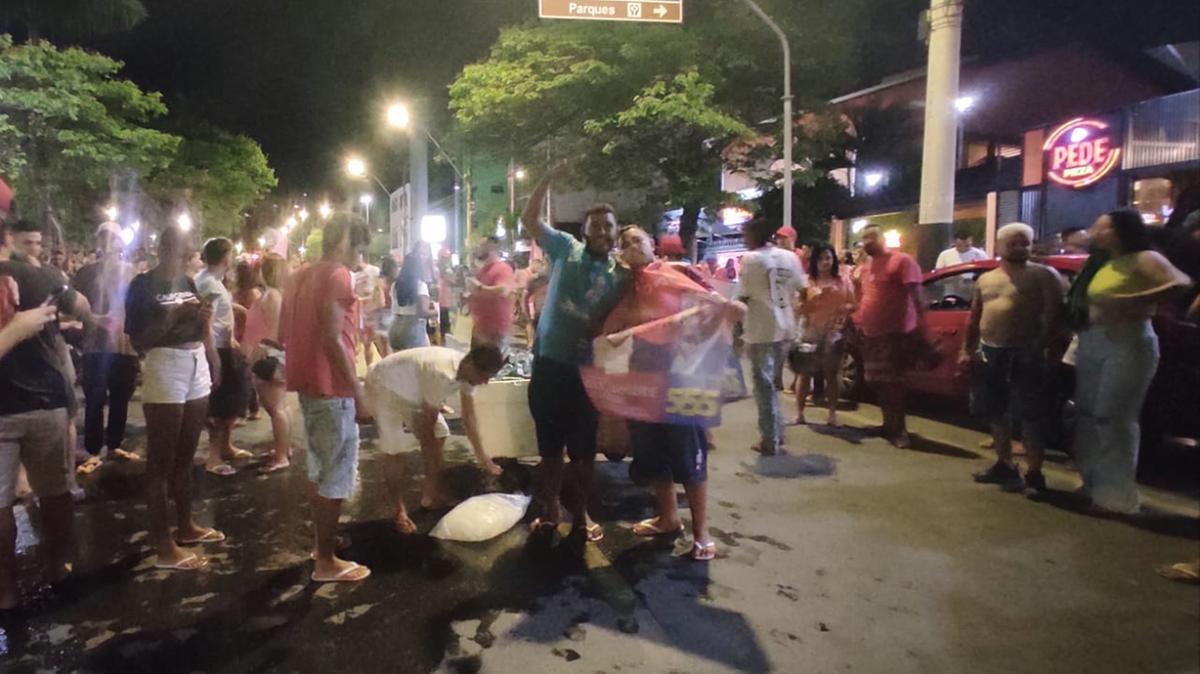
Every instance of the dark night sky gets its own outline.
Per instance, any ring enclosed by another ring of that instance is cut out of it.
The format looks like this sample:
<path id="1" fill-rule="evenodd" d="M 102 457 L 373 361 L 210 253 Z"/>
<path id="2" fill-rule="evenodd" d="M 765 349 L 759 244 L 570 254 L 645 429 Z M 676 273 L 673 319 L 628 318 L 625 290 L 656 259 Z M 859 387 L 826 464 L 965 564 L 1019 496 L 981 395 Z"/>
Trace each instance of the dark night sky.
<path id="1" fill-rule="evenodd" d="M 127 62 L 127 75 L 145 88 L 164 92 L 173 111 L 186 113 L 251 136 L 263 144 L 286 192 L 317 188 L 336 179 L 338 160 L 350 149 L 381 152 L 390 142 L 380 129 L 381 104 L 391 96 L 426 97 L 436 129 L 447 129 L 446 87 L 463 65 L 485 56 L 500 27 L 536 16 L 536 0 L 145 0 L 151 18 L 130 33 L 92 41 L 94 46 Z M 967 0 L 966 52 L 996 55 L 1055 42 L 1077 42 L 1125 50 L 1172 41 L 1197 40 L 1200 33 L 1200 3 L 1189 0 Z M 857 37 L 863 56 L 860 82 L 848 82 L 843 92 L 877 81 L 881 76 L 923 62 L 922 46 L 915 40 L 916 14 L 928 0 L 879 0 L 879 12 Z M 399 183 L 398 167 L 375 166 L 386 182 Z"/>

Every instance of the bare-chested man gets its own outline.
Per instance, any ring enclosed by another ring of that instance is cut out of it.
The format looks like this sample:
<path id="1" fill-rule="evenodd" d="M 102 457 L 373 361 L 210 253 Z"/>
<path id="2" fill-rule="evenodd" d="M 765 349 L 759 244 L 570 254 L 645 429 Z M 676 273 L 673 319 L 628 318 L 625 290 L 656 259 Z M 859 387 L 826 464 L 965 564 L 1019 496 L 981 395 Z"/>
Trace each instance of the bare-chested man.
<path id="1" fill-rule="evenodd" d="M 1041 471 L 1043 460 L 1042 427 L 1045 416 L 1051 407 L 1047 389 L 1047 341 L 1058 318 L 1063 292 L 1061 277 L 1051 267 L 1029 262 L 1034 230 L 1024 223 L 1012 223 L 1001 228 L 996 235 L 1001 266 L 980 276 L 976 285 L 967 334 L 960 360 L 975 363 L 973 413 L 989 419 L 998 460 L 990 469 L 973 475 L 976 482 L 999 484 L 1005 491 L 1045 490 L 1045 481 Z M 1014 420 L 1020 422 L 1027 455 L 1027 470 L 1024 480 L 1012 460 L 1012 429 Z"/>

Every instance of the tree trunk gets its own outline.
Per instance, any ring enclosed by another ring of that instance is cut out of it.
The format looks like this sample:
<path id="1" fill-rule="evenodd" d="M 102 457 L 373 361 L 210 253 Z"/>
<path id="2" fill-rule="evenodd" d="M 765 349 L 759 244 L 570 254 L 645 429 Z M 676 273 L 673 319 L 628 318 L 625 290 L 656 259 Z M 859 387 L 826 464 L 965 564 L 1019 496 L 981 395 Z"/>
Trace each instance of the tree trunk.
<path id="1" fill-rule="evenodd" d="M 685 250 L 689 251 L 693 250 L 693 243 L 697 233 L 701 208 L 700 206 L 688 204 L 684 206 L 682 214 L 680 218 L 679 232 L 682 243 Z"/>

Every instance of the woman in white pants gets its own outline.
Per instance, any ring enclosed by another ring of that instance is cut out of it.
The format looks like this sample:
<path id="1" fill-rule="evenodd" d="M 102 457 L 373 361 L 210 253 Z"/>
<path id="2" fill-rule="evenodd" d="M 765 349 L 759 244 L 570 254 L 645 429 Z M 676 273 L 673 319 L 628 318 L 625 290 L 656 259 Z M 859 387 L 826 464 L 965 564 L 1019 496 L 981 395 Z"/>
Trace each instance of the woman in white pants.
<path id="1" fill-rule="evenodd" d="M 158 266 L 132 280 L 126 300 L 126 330 L 134 347 L 144 356 L 142 399 L 147 429 L 147 504 L 151 540 L 158 550 L 157 568 L 173 570 L 197 570 L 208 564 L 206 558 L 183 549 L 187 546 L 224 541 L 224 534 L 214 529 L 198 526 L 191 515 L 191 480 L 195 451 L 207 417 L 208 397 L 220 372 L 210 366 L 218 362 L 211 332 L 212 304 L 197 296 L 196 287 L 184 268 L 189 253 L 185 236 L 170 225 L 161 231 Z M 168 496 L 175 501 L 174 537 L 168 524 Z"/>

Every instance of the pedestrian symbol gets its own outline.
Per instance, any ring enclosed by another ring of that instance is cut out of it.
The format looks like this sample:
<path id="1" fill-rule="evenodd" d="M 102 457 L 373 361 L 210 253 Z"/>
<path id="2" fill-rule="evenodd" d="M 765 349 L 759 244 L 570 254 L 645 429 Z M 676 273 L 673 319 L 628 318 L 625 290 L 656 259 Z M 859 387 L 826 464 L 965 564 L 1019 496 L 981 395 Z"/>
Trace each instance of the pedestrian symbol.
<path id="1" fill-rule="evenodd" d="M 642 14 L 642 4 L 637 2 L 633 2 L 628 4 L 628 18 L 641 18 Z"/>

